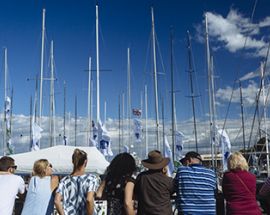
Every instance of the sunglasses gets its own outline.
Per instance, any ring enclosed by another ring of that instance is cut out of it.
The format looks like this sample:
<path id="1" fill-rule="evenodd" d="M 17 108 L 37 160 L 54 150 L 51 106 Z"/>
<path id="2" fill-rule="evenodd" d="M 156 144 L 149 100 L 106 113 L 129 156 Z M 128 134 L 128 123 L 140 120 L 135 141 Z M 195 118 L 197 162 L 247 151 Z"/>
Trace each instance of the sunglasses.
<path id="1" fill-rule="evenodd" d="M 12 168 L 16 170 L 17 169 L 17 165 L 14 165 L 9 167 Z"/>
<path id="2" fill-rule="evenodd" d="M 52 164 L 49 164 L 48 167 L 52 168 L 53 167 Z"/>

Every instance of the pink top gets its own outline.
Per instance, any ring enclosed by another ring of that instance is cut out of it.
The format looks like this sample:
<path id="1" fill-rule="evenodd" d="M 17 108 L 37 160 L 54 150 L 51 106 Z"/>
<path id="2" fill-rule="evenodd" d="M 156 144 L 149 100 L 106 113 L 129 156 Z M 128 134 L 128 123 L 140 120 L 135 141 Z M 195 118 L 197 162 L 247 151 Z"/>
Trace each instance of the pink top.
<path id="1" fill-rule="evenodd" d="M 224 197 L 226 201 L 226 214 L 231 215 L 237 215 L 241 214 L 250 215 L 260 215 L 262 214 L 256 200 L 256 177 L 252 174 L 247 171 L 239 170 L 232 170 L 224 174 L 222 185 Z"/>

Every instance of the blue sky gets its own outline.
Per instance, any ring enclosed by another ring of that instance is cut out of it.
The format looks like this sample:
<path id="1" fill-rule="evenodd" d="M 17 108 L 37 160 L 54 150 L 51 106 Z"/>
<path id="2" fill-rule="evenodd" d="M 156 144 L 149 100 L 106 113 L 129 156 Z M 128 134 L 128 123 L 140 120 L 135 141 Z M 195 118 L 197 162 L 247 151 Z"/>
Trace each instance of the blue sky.
<path id="1" fill-rule="evenodd" d="M 154 6 L 156 30 L 159 45 L 158 52 L 158 71 L 165 74 L 159 75 L 160 97 L 165 97 L 165 105 L 166 119 L 170 118 L 170 101 L 169 97 L 170 83 L 170 54 L 169 41 L 170 27 L 174 26 L 174 52 L 175 82 L 176 90 L 180 91 L 176 96 L 177 119 L 184 120 L 192 118 L 191 101 L 186 96 L 190 95 L 187 70 L 188 66 L 186 43 L 186 31 L 189 30 L 192 36 L 192 43 L 196 82 L 195 93 L 202 96 L 196 100 L 197 116 L 202 119 L 207 119 L 207 82 L 206 73 L 205 46 L 201 39 L 204 13 L 209 12 L 209 24 L 210 42 L 214 51 L 214 56 L 216 79 L 216 96 L 218 107 L 219 118 L 223 117 L 228 104 L 232 86 L 238 72 L 238 78 L 245 76 L 243 84 L 243 91 L 246 108 L 252 110 L 256 91 L 258 87 L 258 80 L 256 73 L 260 61 L 265 54 L 265 48 L 269 39 L 269 28 L 270 24 L 269 11 L 270 2 L 266 0 L 259 0 L 254 15 L 254 21 L 250 20 L 253 7 L 255 1 L 248 0 L 244 1 L 188 0 L 153 1 L 139 0 L 126 1 L 120 0 L 108 1 L 99 1 L 100 41 L 100 68 L 112 70 L 108 72 L 102 72 L 100 77 L 101 83 L 101 117 L 103 117 L 103 106 L 105 99 L 107 103 L 107 117 L 118 118 L 118 95 L 126 90 L 127 46 L 131 48 L 132 96 L 132 106 L 137 108 L 140 104 L 140 95 L 146 83 L 149 89 L 149 115 L 154 119 L 154 108 L 150 41 L 151 25 L 150 5 Z M 69 0 L 27 1 L 11 0 L 0 2 L 0 47 L 8 47 L 9 83 L 14 89 L 14 113 L 28 115 L 30 96 L 34 96 L 35 82 L 26 80 L 35 76 L 40 70 L 41 28 L 42 8 L 46 8 L 46 46 L 45 77 L 49 76 L 48 64 L 50 41 L 54 39 L 56 74 L 55 92 L 56 104 L 56 115 L 63 115 L 63 81 L 67 81 L 67 111 L 74 114 L 74 96 L 78 95 L 78 112 L 81 117 L 87 115 L 87 77 L 88 57 L 92 55 L 93 69 L 96 69 L 95 46 L 95 0 L 85 0 L 73 1 Z M 230 113 L 231 119 L 239 116 L 239 101 L 235 95 Z M 48 81 L 44 86 L 44 115 L 48 115 L 49 87 Z M 3 100 L 3 51 L 0 51 L 1 60 L 0 99 Z M 248 38 L 247 49 L 242 51 L 244 36 Z M 94 117 L 96 111 L 94 99 Z"/>

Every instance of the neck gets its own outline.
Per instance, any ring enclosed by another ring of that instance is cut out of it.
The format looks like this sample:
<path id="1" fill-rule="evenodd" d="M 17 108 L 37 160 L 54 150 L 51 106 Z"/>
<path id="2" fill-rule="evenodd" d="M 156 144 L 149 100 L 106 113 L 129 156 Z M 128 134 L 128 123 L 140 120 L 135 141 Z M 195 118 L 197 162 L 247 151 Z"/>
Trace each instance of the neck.
<path id="1" fill-rule="evenodd" d="M 0 171 L 0 175 L 11 174 L 13 174 L 8 171 Z"/>
<path id="2" fill-rule="evenodd" d="M 74 171 L 71 175 L 76 176 L 80 176 L 85 174 L 85 169 L 86 168 L 82 167 L 79 169 Z"/>

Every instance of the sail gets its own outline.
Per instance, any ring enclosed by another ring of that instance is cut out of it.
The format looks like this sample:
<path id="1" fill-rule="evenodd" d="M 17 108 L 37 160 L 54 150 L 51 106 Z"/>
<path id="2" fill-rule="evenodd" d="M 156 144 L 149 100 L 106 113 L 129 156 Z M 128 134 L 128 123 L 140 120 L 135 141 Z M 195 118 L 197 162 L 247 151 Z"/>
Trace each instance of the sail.
<path id="1" fill-rule="evenodd" d="M 12 143 L 11 136 L 11 101 L 10 97 L 7 96 L 5 99 L 5 120 L 6 132 L 5 130 L 6 134 L 6 140 L 7 154 L 13 154 L 14 150 L 14 147 Z"/>

